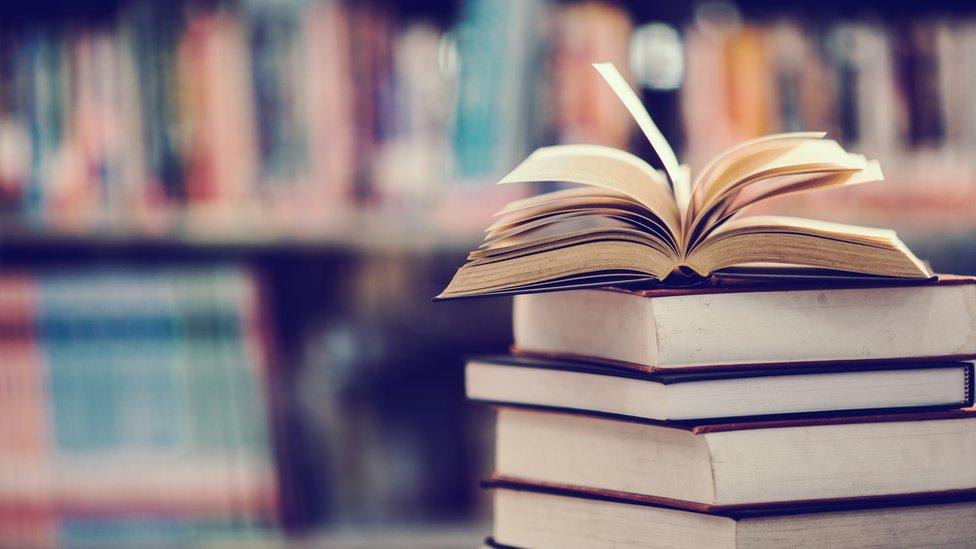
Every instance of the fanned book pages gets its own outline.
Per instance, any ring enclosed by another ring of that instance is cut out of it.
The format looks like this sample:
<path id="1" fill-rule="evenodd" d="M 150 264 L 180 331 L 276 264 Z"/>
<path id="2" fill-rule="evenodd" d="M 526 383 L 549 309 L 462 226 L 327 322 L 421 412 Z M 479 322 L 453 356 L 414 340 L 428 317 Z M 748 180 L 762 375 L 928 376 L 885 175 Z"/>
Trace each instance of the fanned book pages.
<path id="1" fill-rule="evenodd" d="M 848 152 L 820 131 L 774 134 L 742 143 L 714 158 L 692 181 L 632 89 L 612 63 L 594 65 L 637 122 L 664 169 L 660 171 L 631 153 L 599 145 L 562 145 L 538 149 L 498 183 L 502 184 L 536 182 L 563 182 L 583 185 L 514 201 L 501 210 L 487 230 L 485 242 L 469 255 L 439 299 L 565 289 L 574 287 L 702 278 L 732 266 L 794 266 L 875 276 L 925 279 L 933 274 L 900 240 L 893 231 L 780 216 L 740 216 L 744 208 L 774 197 L 883 180 L 879 163 Z"/>

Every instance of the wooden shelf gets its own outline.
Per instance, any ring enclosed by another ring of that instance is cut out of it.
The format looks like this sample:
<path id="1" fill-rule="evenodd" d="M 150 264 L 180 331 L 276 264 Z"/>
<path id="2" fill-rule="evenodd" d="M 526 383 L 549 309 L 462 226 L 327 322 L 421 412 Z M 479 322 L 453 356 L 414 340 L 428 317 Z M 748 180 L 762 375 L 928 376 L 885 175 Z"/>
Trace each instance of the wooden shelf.
<path id="1" fill-rule="evenodd" d="M 427 223 L 420 219 L 401 217 L 378 212 L 347 215 L 316 227 L 296 229 L 239 220 L 233 223 L 216 223 L 208 225 L 204 219 L 198 223 L 180 224 L 178 229 L 170 231 L 155 231 L 117 227 L 88 230 L 56 229 L 39 229 L 20 223 L 0 223 L 0 250 L 6 252 L 63 249 L 79 249 L 113 251 L 122 250 L 212 252 L 255 254 L 279 252 L 310 252 L 412 253 L 461 252 L 477 246 L 483 235 L 480 226 L 461 226 L 444 223 Z"/>
<path id="2" fill-rule="evenodd" d="M 315 252 L 400 253 L 425 254 L 442 252 L 463 253 L 480 244 L 484 235 L 483 231 L 494 213 L 510 201 L 525 196 L 526 188 L 499 188 L 481 181 L 477 184 L 448 186 L 438 199 L 424 203 L 406 203 L 397 208 L 371 208 L 367 206 L 295 212 L 251 202 L 230 207 L 186 207 L 131 215 L 132 219 L 87 219 L 70 223 L 32 225 L 21 218 L 0 218 L 0 253 L 23 255 L 33 250 L 177 251 L 195 253 L 224 252 L 238 254 L 253 254 L 287 252 Z"/>

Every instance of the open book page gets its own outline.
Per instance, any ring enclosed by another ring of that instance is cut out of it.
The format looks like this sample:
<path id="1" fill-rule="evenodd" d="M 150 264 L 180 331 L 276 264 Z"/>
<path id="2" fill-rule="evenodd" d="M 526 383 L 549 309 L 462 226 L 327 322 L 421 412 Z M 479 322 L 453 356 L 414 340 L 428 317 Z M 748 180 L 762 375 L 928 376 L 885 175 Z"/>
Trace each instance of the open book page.
<path id="1" fill-rule="evenodd" d="M 526 223 L 489 235 L 479 249 L 490 250 L 508 249 L 512 246 L 523 243 L 544 241 L 545 239 L 562 237 L 566 235 L 584 232 L 591 233 L 608 229 L 636 229 L 645 233 L 652 240 L 652 245 L 677 257 L 677 251 L 666 239 L 657 235 L 654 228 L 646 225 L 640 218 L 621 210 L 599 209 L 585 212 L 570 212 Z"/>
<path id="2" fill-rule="evenodd" d="M 876 160 L 865 161 L 864 169 L 829 174 L 810 178 L 803 176 L 795 179 L 787 177 L 774 182 L 770 185 L 754 185 L 749 189 L 745 189 L 728 198 L 722 208 L 722 215 L 729 216 L 761 201 L 788 195 L 839 187 L 847 187 L 864 183 L 880 181 L 884 179 L 880 165 Z"/>
<path id="3" fill-rule="evenodd" d="M 703 277 L 733 267 L 773 264 L 897 278 L 931 278 L 931 271 L 890 231 L 803 219 L 771 216 L 735 217 L 738 213 L 759 202 L 781 196 L 883 180 L 878 163 L 850 153 L 820 132 L 799 132 L 774 135 L 752 140 L 726 151 L 707 166 L 692 187 L 687 169 L 681 165 L 631 88 L 611 64 L 597 64 L 597 68 L 640 126 L 665 168 L 664 175 L 633 154 L 602 146 L 568 145 L 538 149 L 499 183 L 546 181 L 580 183 L 583 187 L 557 191 L 513 202 L 501 210 L 486 231 L 486 241 L 468 257 L 440 298 L 552 290 L 592 285 L 668 279 L 674 272 L 686 274 L 688 268 Z"/>
<path id="4" fill-rule="evenodd" d="M 826 132 L 791 132 L 765 136 L 746 141 L 730 148 L 713 158 L 701 171 L 694 180 L 692 187 L 692 195 L 689 206 L 688 219 L 694 218 L 696 210 L 704 195 L 715 180 L 714 173 L 723 173 L 728 166 L 745 158 L 760 156 L 769 157 L 771 152 L 775 155 L 779 151 L 784 151 L 808 139 L 819 139 L 825 136 Z"/>
<path id="5" fill-rule="evenodd" d="M 570 200 L 578 198 L 598 197 L 614 197 L 634 200 L 618 192 L 600 188 L 584 186 L 585 187 L 577 187 L 544 193 L 512 201 L 507 204 L 501 209 L 495 213 L 493 217 L 501 217 L 513 212 L 537 207 L 543 205 L 564 200 Z"/>
<path id="6" fill-rule="evenodd" d="M 499 184 L 551 181 L 578 183 L 606 189 L 629 196 L 647 208 L 649 212 L 659 217 L 673 234 L 680 234 L 680 217 L 670 189 L 657 171 L 641 159 L 629 153 L 607 147 L 588 145 L 565 145 L 541 148 L 537 150 L 501 180 Z"/>
<path id="7" fill-rule="evenodd" d="M 686 260 L 689 266 L 703 276 L 729 266 L 756 263 L 777 263 L 858 272 L 866 274 L 912 278 L 930 278 L 932 272 L 904 246 L 893 231 L 807 219 L 778 216 L 753 216 L 730 221 L 714 232 L 689 254 Z"/>
<path id="8" fill-rule="evenodd" d="M 830 237 L 836 237 L 857 239 L 880 245 L 898 240 L 897 234 L 894 230 L 832 222 L 815 219 L 775 215 L 759 215 L 743 217 L 729 222 L 713 233 L 715 237 L 732 233 L 778 231 L 818 233 Z"/>
<path id="9" fill-rule="evenodd" d="M 751 185 L 729 196 L 710 210 L 709 214 L 700 219 L 693 237 L 686 244 L 686 249 L 691 250 L 714 230 L 720 227 L 735 215 L 748 207 L 765 200 L 788 195 L 839 187 L 845 187 L 870 182 L 882 181 L 884 177 L 878 161 L 866 161 L 864 169 L 835 172 L 831 171 L 825 175 L 818 175 L 811 173 L 774 178 L 772 180 Z"/>
<path id="10" fill-rule="evenodd" d="M 607 207 L 625 209 L 630 211 L 641 212 L 649 217 L 657 218 L 647 212 L 646 208 L 624 195 L 618 195 L 600 194 L 591 196 L 579 194 L 560 197 L 548 197 L 547 193 L 536 198 L 552 198 L 509 212 L 496 214 L 494 222 L 484 231 L 488 233 L 515 225 L 551 215 L 557 215 L 568 211 L 585 210 L 589 208 L 596 208 Z"/>
<path id="11" fill-rule="evenodd" d="M 674 198 L 680 214 L 682 231 L 682 237 L 688 227 L 690 218 L 688 216 L 692 195 L 690 167 L 684 164 L 680 166 L 681 177 L 674 187 Z"/>
<path id="12" fill-rule="evenodd" d="M 841 167 L 863 168 L 863 157 L 851 158 L 856 156 L 849 153 L 833 140 L 819 139 L 808 139 L 797 142 L 783 140 L 766 143 L 769 147 L 746 149 L 743 156 L 723 169 L 714 171 L 701 197 L 701 209 L 705 209 L 739 187 L 746 181 L 750 181 L 760 174 L 781 168 L 816 164 L 820 165 L 831 164 Z"/>
<path id="13" fill-rule="evenodd" d="M 664 279 L 674 266 L 674 258 L 640 242 L 621 239 L 585 241 L 569 246 L 553 247 L 509 258 L 503 261 L 473 261 L 460 268 L 448 286 L 438 297 L 446 298 L 488 294 L 516 290 L 528 290 L 558 281 L 570 285 L 577 284 L 584 279 L 610 283 L 650 277 Z"/>
<path id="14" fill-rule="evenodd" d="M 679 215 L 683 222 L 691 194 L 690 178 L 687 171 L 682 170 L 676 156 L 667 140 L 657 127 L 639 98 L 626 80 L 612 63 L 597 63 L 593 65 L 603 77 L 630 113 L 648 140 L 652 149 L 661 162 L 674 190 L 674 195 L 679 208 Z"/>
<path id="15" fill-rule="evenodd" d="M 676 239 L 661 219 L 649 212 L 647 208 L 626 195 L 603 189 L 592 187 L 577 188 L 551 192 L 514 202 L 495 215 L 496 219 L 485 231 L 487 240 L 491 241 L 502 233 L 536 227 L 573 216 L 598 215 L 608 214 L 616 216 L 624 216 L 635 225 L 646 229 L 656 235 L 678 254 L 679 247 Z"/>
<path id="16" fill-rule="evenodd" d="M 642 230 L 657 238 L 666 245 L 677 255 L 680 251 L 672 236 L 657 218 L 647 216 L 642 208 L 636 208 L 630 203 L 607 198 L 601 203 L 589 202 L 576 207 L 570 207 L 560 204 L 560 208 L 538 215 L 530 216 L 514 221 L 508 221 L 509 217 L 504 217 L 490 227 L 486 233 L 485 242 L 478 248 L 499 247 L 506 245 L 510 238 L 520 234 L 522 238 L 540 238 L 543 230 L 551 233 L 558 231 L 568 232 L 575 229 L 570 223 L 583 219 L 609 220 Z"/>
<path id="17" fill-rule="evenodd" d="M 564 227 L 553 228 L 547 227 L 531 235 L 515 235 L 502 242 L 493 243 L 486 247 L 479 248 L 469 253 L 468 258 L 472 262 L 499 261 L 518 256 L 541 252 L 556 248 L 574 246 L 584 242 L 594 242 L 616 240 L 624 240 L 642 243 L 675 260 L 677 256 L 667 243 L 620 220 L 598 216 L 590 216 L 590 218 L 571 221 Z"/>
<path id="18" fill-rule="evenodd" d="M 714 181 L 701 198 L 689 231 L 689 242 L 693 242 L 718 219 L 722 218 L 723 212 L 735 197 L 748 187 L 759 183 L 774 182 L 792 176 L 787 182 L 797 189 L 802 189 L 798 182 L 806 175 L 810 180 L 833 174 L 850 174 L 866 170 L 867 163 L 863 156 L 848 153 L 833 140 L 806 140 L 785 149 L 746 157 L 714 175 Z"/>

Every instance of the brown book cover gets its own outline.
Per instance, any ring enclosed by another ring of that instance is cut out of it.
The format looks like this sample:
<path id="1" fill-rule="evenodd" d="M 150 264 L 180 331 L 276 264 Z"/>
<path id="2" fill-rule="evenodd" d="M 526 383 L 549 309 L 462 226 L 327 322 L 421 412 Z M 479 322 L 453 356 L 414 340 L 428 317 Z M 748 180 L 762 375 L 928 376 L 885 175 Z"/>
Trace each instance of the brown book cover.
<path id="1" fill-rule="evenodd" d="M 976 284 L 976 277 L 950 274 L 938 274 L 926 279 L 919 279 L 865 275 L 820 269 L 793 267 L 772 267 L 766 268 L 744 267 L 731 267 L 716 272 L 707 277 L 690 277 L 683 280 L 672 277 L 663 282 L 651 277 L 639 277 L 628 283 L 608 285 L 600 276 L 582 278 L 574 282 L 563 280 L 507 291 L 498 291 L 471 296 L 435 297 L 432 301 L 460 300 L 523 294 L 591 289 L 629 293 L 648 298 L 725 293 L 785 291 L 823 290 L 882 287 L 897 287 L 923 285 Z"/>
<path id="2" fill-rule="evenodd" d="M 969 419 L 976 419 L 976 408 L 904 412 L 895 410 L 888 412 L 873 412 L 861 414 L 804 414 L 789 418 L 772 418 L 761 416 L 732 420 L 710 420 L 664 421 L 573 409 L 560 409 L 511 404 L 495 405 L 499 408 L 533 409 L 541 413 L 587 416 L 637 423 L 660 426 L 689 431 L 696 435 L 721 432 L 815 426 L 893 422 Z"/>
<path id="3" fill-rule="evenodd" d="M 730 365 L 707 365 L 683 367 L 679 369 L 650 366 L 636 363 L 567 353 L 547 353 L 524 350 L 513 344 L 508 351 L 514 356 L 531 360 L 566 361 L 597 366 L 607 366 L 640 374 L 652 375 L 676 372 L 698 373 L 713 372 L 730 372 L 764 370 L 775 371 L 784 368 L 784 363 L 770 362 L 753 363 L 749 362 Z M 786 363 L 791 368 L 801 368 L 810 372 L 831 371 L 830 368 L 844 367 L 852 371 L 863 369 L 880 364 L 894 365 L 899 364 L 917 364 L 925 362 L 939 363 L 976 360 L 976 355 L 969 353 L 965 354 L 899 358 L 835 360 L 830 362 L 816 361 L 793 361 Z"/>
<path id="4" fill-rule="evenodd" d="M 911 506 L 976 501 L 976 488 L 894 495 L 839 498 L 812 501 L 802 500 L 797 501 L 751 504 L 715 505 L 633 493 L 533 481 L 500 475 L 493 475 L 480 483 L 482 488 L 516 490 L 628 504 L 667 508 L 738 519 L 773 516 L 793 515 L 863 509 Z"/>
<path id="5" fill-rule="evenodd" d="M 546 369 L 641 380 L 664 385 L 761 377 L 847 372 L 890 371 L 955 367 L 964 369 L 964 383 L 963 400 L 942 405 L 852 409 L 842 409 L 741 416 L 727 418 L 711 417 L 694 420 L 650 420 L 646 418 L 582 408 L 573 408 L 504 400 L 498 401 L 468 397 L 474 401 L 497 407 L 512 407 L 557 412 L 581 413 L 616 419 L 633 419 L 656 422 L 663 425 L 712 424 L 731 425 L 741 423 L 746 416 L 751 422 L 794 419 L 832 418 L 836 416 L 885 416 L 900 414 L 951 410 L 974 406 L 974 378 L 974 365 L 969 362 L 923 361 L 852 364 L 839 363 L 819 365 L 815 368 L 805 366 L 785 365 L 781 368 L 689 371 L 652 371 L 623 368 L 616 365 L 581 361 L 553 360 L 529 356 L 499 355 L 473 356 L 468 362 L 483 362 L 521 368 Z"/>
<path id="6" fill-rule="evenodd" d="M 517 547 L 509 545 L 502 544 L 495 541 L 494 538 L 489 536 L 490 537 L 485 538 L 484 542 L 484 546 L 493 548 L 498 549 L 521 549 Z"/>
<path id="7" fill-rule="evenodd" d="M 728 268 L 702 280 L 698 283 L 682 287 L 659 285 L 654 287 L 628 286 L 616 286 L 604 288 L 608 291 L 629 293 L 649 298 L 726 293 L 851 289 L 857 288 L 976 284 L 976 277 L 947 274 L 938 274 L 930 279 L 911 279 L 890 277 L 855 275 L 844 273 L 828 274 L 823 270 L 795 268 L 742 269 Z"/>
<path id="8" fill-rule="evenodd" d="M 524 368 L 575 372 L 650 381 L 666 385 L 707 381 L 793 375 L 919 369 L 957 367 L 966 369 L 968 378 L 972 376 L 973 364 L 966 361 L 955 361 L 914 359 L 903 361 L 880 361 L 858 364 L 852 364 L 844 362 L 820 363 L 815 368 L 805 364 L 784 363 L 771 370 L 767 368 L 738 368 L 730 370 L 712 369 L 702 371 L 689 369 L 649 371 L 645 368 L 636 371 L 617 362 L 594 359 L 580 360 L 570 357 L 524 353 L 500 355 L 476 355 L 469 358 L 468 362 L 479 362 Z"/>
<path id="9" fill-rule="evenodd" d="M 930 278 L 906 278 L 866 275 L 799 267 L 728 267 L 703 278 L 691 277 L 685 280 L 678 280 L 673 277 L 663 281 L 647 277 L 636 278 L 631 283 L 607 285 L 599 276 L 575 282 L 559 281 L 516 290 L 493 292 L 483 295 L 451 297 L 434 297 L 434 301 L 459 300 L 557 291 L 586 290 L 599 290 L 628 293 L 650 298 L 742 292 L 769 292 L 815 290 L 840 290 L 854 288 L 868 288 L 957 284 L 976 284 L 976 277 L 950 274 L 938 274 Z"/>

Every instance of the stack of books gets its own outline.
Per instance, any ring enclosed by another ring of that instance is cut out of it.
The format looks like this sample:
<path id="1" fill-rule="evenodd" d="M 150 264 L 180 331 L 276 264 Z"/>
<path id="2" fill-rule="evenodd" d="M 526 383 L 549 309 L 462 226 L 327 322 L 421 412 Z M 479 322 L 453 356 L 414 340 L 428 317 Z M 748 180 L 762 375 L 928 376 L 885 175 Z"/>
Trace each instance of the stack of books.
<path id="1" fill-rule="evenodd" d="M 515 294 L 513 356 L 472 360 L 466 370 L 469 397 L 498 404 L 495 472 L 485 484 L 494 490 L 494 528 L 488 544 L 519 547 L 894 547 L 971 546 L 976 536 L 976 470 L 969 462 L 976 445 L 972 358 L 976 357 L 976 279 L 935 275 L 890 231 L 783 217 L 742 215 L 746 208 L 774 197 L 883 180 L 879 163 L 848 152 L 819 132 L 780 134 L 748 141 L 717 156 L 693 180 L 623 77 L 610 63 L 595 66 L 643 131 L 663 171 L 624 151 L 584 144 L 537 150 L 500 182 L 561 181 L 584 187 L 550 192 L 508 205 L 488 229 L 485 243 L 469 255 L 439 299 Z"/>
<path id="2" fill-rule="evenodd" d="M 976 446 L 976 413 L 962 409 L 973 404 L 973 364 L 961 360 L 976 357 L 976 280 L 947 276 L 935 283 L 765 284 L 726 281 L 695 289 L 635 291 L 601 289 L 516 296 L 512 355 L 471 359 L 465 371 L 468 397 L 497 404 L 495 473 L 484 483 L 494 491 L 494 527 L 490 543 L 505 547 L 575 547 L 962 546 L 976 539 L 976 470 L 969 461 Z"/>

